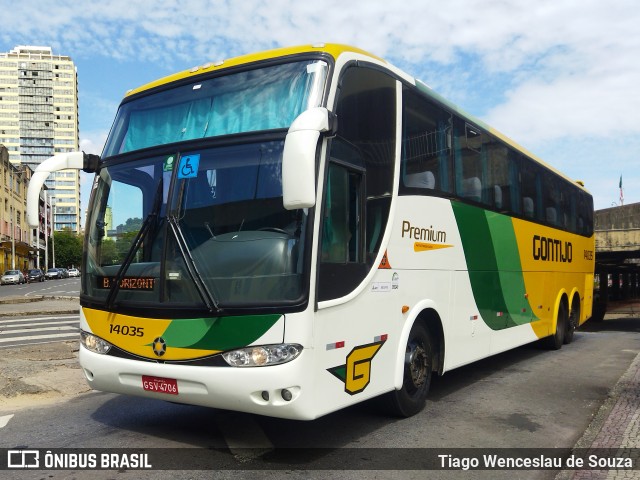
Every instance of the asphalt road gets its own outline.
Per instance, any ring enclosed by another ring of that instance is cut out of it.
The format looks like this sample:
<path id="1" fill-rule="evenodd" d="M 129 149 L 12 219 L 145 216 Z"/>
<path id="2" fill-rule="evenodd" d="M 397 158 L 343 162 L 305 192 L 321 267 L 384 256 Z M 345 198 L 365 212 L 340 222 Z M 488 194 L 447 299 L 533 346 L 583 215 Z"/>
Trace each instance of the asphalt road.
<path id="1" fill-rule="evenodd" d="M 0 298 L 17 295 L 23 296 L 40 295 L 70 296 L 75 297 L 79 297 L 80 287 L 80 278 L 69 278 L 65 279 L 60 279 L 48 280 L 44 282 L 37 282 L 28 284 L 16 285 L 4 285 L 0 286 Z"/>
<path id="2" fill-rule="evenodd" d="M 358 405 L 311 422 L 297 422 L 174 404 L 159 400 L 152 400 L 95 392 L 80 395 L 67 402 L 0 413 L 7 423 L 0 430 L 0 445 L 10 448 L 179 448 L 173 454 L 183 453 L 185 448 L 197 448 L 215 457 L 216 464 L 228 468 L 214 472 L 187 470 L 190 460 L 182 458 L 179 470 L 145 472 L 117 471 L 30 471 L 10 472 L 15 479 L 114 478 L 185 479 L 208 478 L 246 478 L 250 473 L 242 469 L 277 466 L 280 470 L 255 472 L 258 478 L 364 478 L 492 478 L 553 479 L 555 471 L 474 471 L 422 471 L 406 470 L 411 463 L 410 454 L 420 455 L 420 451 L 410 449 L 572 447 L 585 431 L 610 390 L 640 351 L 640 334 L 634 330 L 606 330 L 600 327 L 599 331 L 578 331 L 574 343 L 554 352 L 542 350 L 532 344 L 447 373 L 433 382 L 430 399 L 425 410 L 413 418 L 400 420 L 383 415 L 373 404 Z M 311 448 L 311 454 L 269 460 L 275 448 Z M 386 464 L 396 470 L 366 471 L 368 462 Z M 313 470 L 319 466 L 328 470 Z"/>

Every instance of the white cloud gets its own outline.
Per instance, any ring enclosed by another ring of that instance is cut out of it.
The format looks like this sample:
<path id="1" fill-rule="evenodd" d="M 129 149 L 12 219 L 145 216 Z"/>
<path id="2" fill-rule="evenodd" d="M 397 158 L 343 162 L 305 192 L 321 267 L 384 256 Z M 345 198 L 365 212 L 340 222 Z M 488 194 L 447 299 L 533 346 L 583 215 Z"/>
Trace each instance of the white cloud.
<path id="1" fill-rule="evenodd" d="M 640 46 L 640 12 L 634 0 L 597 1 L 553 0 L 450 0 L 446 2 L 425 2 L 421 0 L 399 0 L 393 3 L 369 0 L 304 2 L 289 0 L 246 0 L 233 2 L 218 0 L 107 0 L 100 2 L 21 0 L 3 11 L 3 24 L 13 26 L 0 32 L 0 41 L 10 48 L 19 43 L 51 45 L 58 51 L 79 59 L 100 56 L 106 61 L 140 59 L 174 69 L 267 48 L 320 41 L 350 43 L 387 58 L 433 86 L 438 91 L 534 151 L 555 140 L 598 139 L 605 142 L 621 135 L 640 137 L 640 123 L 635 120 L 640 107 L 636 86 L 640 84 L 640 66 L 636 61 Z M 132 81 L 132 87 L 142 82 Z"/>
<path id="2" fill-rule="evenodd" d="M 107 136 L 108 132 L 106 131 L 102 131 L 100 132 L 84 132 L 81 134 L 80 145 L 80 150 L 86 153 L 101 155 Z"/>

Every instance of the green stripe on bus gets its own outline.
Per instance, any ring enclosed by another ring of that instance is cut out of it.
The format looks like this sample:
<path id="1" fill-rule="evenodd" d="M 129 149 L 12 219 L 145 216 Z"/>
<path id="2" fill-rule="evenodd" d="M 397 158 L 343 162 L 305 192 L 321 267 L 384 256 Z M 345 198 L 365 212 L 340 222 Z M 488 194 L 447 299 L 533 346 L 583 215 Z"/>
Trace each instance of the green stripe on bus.
<path id="1" fill-rule="evenodd" d="M 207 350 L 227 350 L 247 346 L 254 342 L 268 331 L 281 318 L 281 314 L 272 314 L 268 315 L 256 315 L 185 319 L 173 320 L 162 335 L 167 344 L 176 347 Z"/>
<path id="2" fill-rule="evenodd" d="M 527 299 L 519 253 L 512 221 L 509 217 L 458 202 L 452 202 L 465 254 L 468 272 L 475 301 L 482 319 L 490 328 L 497 330 L 531 322 L 533 315 Z M 485 245 L 492 245 L 493 249 L 487 249 Z"/>

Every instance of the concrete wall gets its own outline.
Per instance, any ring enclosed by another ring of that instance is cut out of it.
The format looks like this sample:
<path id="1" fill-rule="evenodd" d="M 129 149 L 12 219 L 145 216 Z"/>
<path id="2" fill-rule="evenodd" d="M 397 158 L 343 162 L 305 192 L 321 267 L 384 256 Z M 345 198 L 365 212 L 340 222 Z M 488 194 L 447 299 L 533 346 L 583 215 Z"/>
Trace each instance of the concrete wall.
<path id="1" fill-rule="evenodd" d="M 632 204 L 595 211 L 596 250 L 601 252 L 614 251 L 640 250 L 640 203 Z"/>

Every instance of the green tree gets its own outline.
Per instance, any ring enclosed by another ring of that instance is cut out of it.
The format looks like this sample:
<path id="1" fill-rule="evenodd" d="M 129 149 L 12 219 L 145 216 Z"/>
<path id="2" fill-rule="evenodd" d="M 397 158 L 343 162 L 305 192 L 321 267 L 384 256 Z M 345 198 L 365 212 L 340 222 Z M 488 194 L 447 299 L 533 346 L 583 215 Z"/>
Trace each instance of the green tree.
<path id="1" fill-rule="evenodd" d="M 132 218 L 128 218 L 125 223 L 126 224 L 121 224 L 116 227 L 117 233 L 132 232 L 137 232 L 141 227 L 143 222 L 142 218 L 136 217 Z"/>
<path id="2" fill-rule="evenodd" d="M 73 266 L 77 267 L 81 264 L 83 251 L 83 238 L 79 235 L 69 230 L 63 230 L 54 232 L 53 242 L 49 241 L 49 264 L 47 268 L 53 266 L 53 254 L 55 249 L 55 266 L 67 268 Z"/>
<path id="3" fill-rule="evenodd" d="M 117 239 L 115 245 L 117 252 L 118 263 L 123 262 L 126 257 L 133 244 L 133 241 L 137 235 L 138 231 L 127 231 L 127 232 L 120 234 Z"/>
<path id="4" fill-rule="evenodd" d="M 116 242 L 110 238 L 105 238 L 102 240 L 101 251 L 101 259 L 100 261 L 102 265 L 110 265 L 118 263 L 118 254 L 116 246 Z"/>

